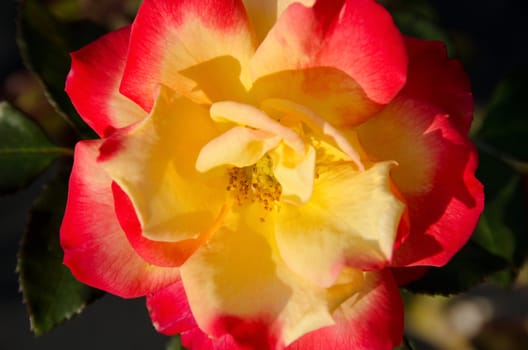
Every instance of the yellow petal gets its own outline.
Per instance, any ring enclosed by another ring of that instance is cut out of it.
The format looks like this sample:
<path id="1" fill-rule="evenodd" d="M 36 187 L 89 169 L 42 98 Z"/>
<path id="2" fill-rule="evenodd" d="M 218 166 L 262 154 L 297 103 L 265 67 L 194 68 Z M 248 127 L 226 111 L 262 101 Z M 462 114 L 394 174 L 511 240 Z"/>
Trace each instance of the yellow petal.
<path id="1" fill-rule="evenodd" d="M 262 108 L 265 110 L 272 110 L 275 112 L 293 116 L 303 122 L 319 135 L 330 139 L 332 143 L 348 156 L 350 160 L 356 164 L 360 170 L 364 170 L 364 167 L 361 161 L 358 153 L 355 149 L 349 142 L 345 136 L 335 128 L 326 120 L 308 108 L 304 106 L 291 101 L 280 99 L 267 99 L 262 102 Z"/>
<path id="2" fill-rule="evenodd" d="M 219 122 L 224 122 L 228 121 L 247 126 L 272 133 L 282 138 L 284 142 L 300 154 L 304 154 L 305 150 L 304 142 L 298 134 L 289 128 L 282 125 L 271 118 L 259 109 L 253 106 L 241 103 L 229 101 L 223 101 L 212 104 L 210 111 L 212 119 Z"/>
<path id="3" fill-rule="evenodd" d="M 390 260 L 397 229 L 404 206 L 391 191 L 390 186 L 389 171 L 393 163 L 385 162 L 376 164 L 362 173 L 354 170 L 352 166 L 345 164 L 330 165 L 327 169 L 319 169 L 319 178 L 315 180 L 314 191 L 308 203 L 302 206 L 283 204 L 277 218 L 277 243 L 282 257 L 290 268 L 304 277 L 322 286 L 327 287 L 335 283 L 337 277 L 344 266 L 359 268 L 380 267 Z"/>
<path id="4" fill-rule="evenodd" d="M 181 268 L 181 275 L 192 312 L 199 326 L 211 336 L 220 336 L 224 332 L 243 324 L 247 325 L 258 324 L 260 335 L 267 333 L 279 343 L 288 344 L 308 332 L 334 323 L 331 314 L 335 305 L 329 301 L 327 290 L 319 287 L 291 272 L 278 255 L 276 246 L 271 235 L 274 225 L 273 218 L 269 217 L 263 222 L 258 219 L 261 213 L 260 206 L 256 205 L 233 214 L 227 225 L 216 232 L 207 245 L 202 246 Z"/>
<path id="5" fill-rule="evenodd" d="M 295 2 L 300 2 L 307 6 L 312 6 L 315 0 L 273 0 L 269 1 L 255 0 L 242 0 L 245 6 L 259 43 L 262 41 L 278 18 L 289 5 Z"/>
<path id="6" fill-rule="evenodd" d="M 211 139 L 218 135 L 214 124 L 210 119 L 206 109 L 186 99 L 173 94 L 168 88 L 162 87 L 155 105 L 149 117 L 123 135 L 118 135 L 108 140 L 101 149 L 101 160 L 106 171 L 115 182 L 125 191 L 132 201 L 142 227 L 144 236 L 150 239 L 160 241 L 176 241 L 195 238 L 215 224 L 217 218 L 224 204 L 227 178 L 223 173 L 200 174 L 195 168 L 196 159 L 201 148 Z"/>
<path id="7" fill-rule="evenodd" d="M 155 100 L 154 91 L 157 84 L 163 84 L 194 101 L 203 103 L 228 98 L 237 99 L 244 98 L 245 90 L 251 86 L 248 63 L 256 48 L 256 44 L 244 6 L 239 1 L 223 2 L 223 6 L 205 5 L 198 1 L 184 1 L 157 0 L 153 1 L 143 1 L 132 27 L 126 65 L 120 91 L 147 110 L 150 110 Z"/>
<path id="8" fill-rule="evenodd" d="M 291 203 L 302 204 L 308 201 L 312 193 L 314 182 L 316 153 L 313 147 L 309 146 L 305 155 L 301 156 L 297 154 L 287 146 L 281 145 L 277 149 L 270 153 L 274 165 L 273 172 L 275 177 L 282 187 L 281 200 Z"/>
<path id="9" fill-rule="evenodd" d="M 431 125 L 437 112 L 433 107 L 402 98 L 398 98 L 393 101 L 380 113 L 356 129 L 360 141 L 370 156 L 378 160 L 395 160 L 399 165 L 393 172 L 393 178 L 398 188 L 402 193 L 414 195 L 428 192 L 431 188 L 433 179 L 439 158 L 438 153 L 442 146 L 438 144 L 438 137 L 433 136 L 440 131 L 431 129 Z"/>
<path id="10" fill-rule="evenodd" d="M 271 149 L 277 146 L 281 138 L 268 132 L 241 127 L 234 127 L 206 144 L 201 150 L 196 162 L 196 169 L 201 172 L 205 172 L 220 165 L 229 165 L 241 168 L 254 164 Z"/>

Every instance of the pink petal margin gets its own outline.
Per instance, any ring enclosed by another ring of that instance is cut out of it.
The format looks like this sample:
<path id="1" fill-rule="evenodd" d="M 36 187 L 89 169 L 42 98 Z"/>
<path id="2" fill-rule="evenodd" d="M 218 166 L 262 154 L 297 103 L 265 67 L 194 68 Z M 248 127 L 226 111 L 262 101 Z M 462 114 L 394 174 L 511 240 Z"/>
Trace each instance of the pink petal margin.
<path id="1" fill-rule="evenodd" d="M 102 140 L 79 142 L 75 149 L 73 170 L 70 178 L 68 198 L 65 213 L 60 232 L 61 245 L 64 251 L 64 264 L 69 267 L 74 276 L 83 283 L 125 298 L 139 297 L 158 290 L 179 279 L 179 269 L 156 267 L 143 260 L 133 249 L 118 222 L 114 210 L 110 179 L 96 161 Z"/>
<path id="2" fill-rule="evenodd" d="M 70 71 L 67 77 L 65 89 L 77 111 L 86 123 L 102 137 L 107 136 L 115 129 L 124 127 L 137 121 L 147 115 L 135 103 L 119 93 L 119 87 L 125 65 L 127 54 L 130 32 L 130 25 L 107 34 L 90 44 L 71 54 L 72 63 Z"/>
<path id="3" fill-rule="evenodd" d="M 283 70 L 294 70 L 318 67 L 331 67 L 346 73 L 360 85 L 370 100 L 380 104 L 386 104 L 398 93 L 405 83 L 407 70 L 407 56 L 403 39 L 399 31 L 394 24 L 390 15 L 380 4 L 370 0 L 318 0 L 310 9 L 299 3 L 292 4 L 284 11 L 257 50 L 252 60 L 252 70 L 260 77 Z"/>
<path id="4" fill-rule="evenodd" d="M 289 346 L 288 350 L 352 349 L 357 350 L 390 350 L 401 344 L 403 337 L 404 313 L 402 301 L 397 287 L 390 271 L 385 270 L 378 272 L 368 273 L 367 284 L 364 295 L 355 303 L 350 300 L 346 301 L 334 314 L 336 325 L 323 328 L 305 335 Z"/>
<path id="5" fill-rule="evenodd" d="M 403 335 L 403 304 L 397 287 L 389 269 L 384 271 L 368 273 L 365 289 L 356 301 L 350 299 L 333 314 L 337 325 L 322 328 L 306 334 L 284 349 L 290 350 L 314 350 L 327 349 L 346 350 L 350 349 L 361 350 L 390 350 L 401 343 Z M 178 282 L 160 291 L 149 295 L 147 303 L 151 317 L 156 328 L 159 332 L 170 335 L 180 333 L 182 345 L 189 349 L 196 350 L 233 350 L 272 349 L 271 343 L 265 340 L 261 342 L 249 344 L 237 342 L 230 333 L 213 339 L 197 327 L 192 316 L 181 282 Z M 253 331 L 258 332 L 258 324 Z"/>
<path id="6" fill-rule="evenodd" d="M 424 137 L 429 137 L 436 140 L 437 164 L 432 181 L 432 189 L 427 193 L 420 195 L 406 195 L 410 220 L 410 233 L 405 242 L 396 250 L 393 261 L 393 266 L 441 266 L 447 263 L 458 250 L 468 241 L 476 226 L 484 206 L 483 186 L 475 176 L 478 160 L 477 151 L 467 136 L 473 116 L 473 99 L 468 78 L 459 62 L 448 58 L 444 43 L 406 38 L 406 43 L 409 53 L 409 78 L 398 99 L 411 101 L 429 106 L 443 114 L 431 113 L 431 123 Z M 413 116 L 418 120 L 425 116 Z"/>

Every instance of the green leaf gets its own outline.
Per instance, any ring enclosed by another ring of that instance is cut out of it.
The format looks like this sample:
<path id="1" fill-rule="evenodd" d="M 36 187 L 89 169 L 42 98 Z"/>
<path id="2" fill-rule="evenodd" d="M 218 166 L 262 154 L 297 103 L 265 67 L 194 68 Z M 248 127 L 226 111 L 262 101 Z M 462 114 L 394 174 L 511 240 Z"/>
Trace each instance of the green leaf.
<path id="1" fill-rule="evenodd" d="M 58 147 L 50 141 L 37 124 L 6 102 L 0 102 L 0 163 L 2 171 L 0 171 L 0 192 L 11 192 L 21 188 L 27 185 L 45 170 L 46 170 L 55 159 L 65 155 L 72 155 L 72 150 L 67 148 Z"/>
<path id="2" fill-rule="evenodd" d="M 485 209 L 481 217 L 474 235 L 472 239 L 477 242 L 488 251 L 503 258 L 508 261 L 509 265 L 507 269 L 499 274 L 495 274 L 491 280 L 501 286 L 511 286 L 528 254 L 528 219 L 526 215 L 528 212 L 527 195 L 524 185 L 524 178 L 511 165 L 484 151 L 480 151 L 480 164 L 477 175 L 484 185 L 486 202 Z"/>
<path id="3" fill-rule="evenodd" d="M 504 259 L 489 252 L 478 244 L 470 240 L 453 258 L 445 267 L 430 267 L 425 276 L 420 279 L 403 287 L 412 292 L 431 294 L 448 295 L 462 292 L 484 281 L 490 275 L 507 267 L 509 263 Z"/>
<path id="4" fill-rule="evenodd" d="M 486 205 L 473 238 L 477 242 L 491 252 L 504 258 L 518 267 L 523 263 L 528 247 L 528 221 L 526 215 L 528 208 L 525 201 L 526 193 L 522 185 L 522 176 L 512 168 L 506 164 L 484 152 L 480 152 L 480 165 L 477 175 L 485 186 Z"/>
<path id="5" fill-rule="evenodd" d="M 491 153 L 505 161 L 512 163 L 519 162 L 528 162 L 528 116 L 525 103 L 528 99 L 528 67 L 518 69 L 508 76 L 497 86 L 487 110 L 483 124 L 478 132 L 477 137 L 481 146 Z"/>
<path id="6" fill-rule="evenodd" d="M 44 190 L 33 206 L 29 223 L 22 242 L 19 254 L 18 269 L 21 287 L 30 318 L 32 329 L 36 335 L 41 335 L 81 311 L 86 304 L 101 296 L 102 292 L 82 284 L 75 279 L 69 270 L 62 263 L 63 253 L 59 243 L 59 230 L 66 203 L 67 191 L 66 178 L 60 177 L 48 185 Z"/>
<path id="7" fill-rule="evenodd" d="M 180 336 L 179 335 L 171 337 L 166 347 L 166 350 L 185 350 L 185 348 L 181 345 Z"/>
<path id="8" fill-rule="evenodd" d="M 526 187 L 528 178 L 528 117 L 524 110 L 523 101 L 528 98 L 528 66 L 517 70 L 502 81 L 496 89 L 488 107 L 481 126 L 476 133 L 476 142 L 479 149 L 480 163 L 477 175 L 484 185 L 485 191 L 486 205 L 473 239 L 490 252 L 502 257 L 510 263 L 509 268 L 493 276 L 493 281 L 502 286 L 508 286 L 513 283 L 528 254 L 528 192 Z"/>
<path id="9" fill-rule="evenodd" d="M 96 138 L 95 134 L 84 122 L 77 113 L 64 90 L 65 82 L 70 66 L 70 60 L 69 53 L 80 48 L 103 34 L 104 30 L 89 22 L 61 22 L 52 15 L 45 3 L 39 0 L 23 0 L 20 6 L 18 29 L 18 42 L 24 60 L 30 69 L 35 72 L 42 82 L 53 105 L 73 125 L 83 138 Z"/>

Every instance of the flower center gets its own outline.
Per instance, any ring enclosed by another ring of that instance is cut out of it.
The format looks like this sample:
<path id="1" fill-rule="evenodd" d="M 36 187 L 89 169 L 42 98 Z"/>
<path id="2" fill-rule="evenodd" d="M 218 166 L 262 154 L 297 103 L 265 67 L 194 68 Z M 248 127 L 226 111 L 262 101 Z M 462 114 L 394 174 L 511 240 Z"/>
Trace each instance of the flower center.
<path id="1" fill-rule="evenodd" d="M 228 169 L 229 183 L 226 189 L 231 193 L 237 205 L 260 202 L 266 211 L 272 211 L 279 200 L 282 192 L 282 188 L 280 184 L 273 175 L 271 158 L 267 155 L 265 155 L 253 165 L 244 167 L 233 167 Z"/>

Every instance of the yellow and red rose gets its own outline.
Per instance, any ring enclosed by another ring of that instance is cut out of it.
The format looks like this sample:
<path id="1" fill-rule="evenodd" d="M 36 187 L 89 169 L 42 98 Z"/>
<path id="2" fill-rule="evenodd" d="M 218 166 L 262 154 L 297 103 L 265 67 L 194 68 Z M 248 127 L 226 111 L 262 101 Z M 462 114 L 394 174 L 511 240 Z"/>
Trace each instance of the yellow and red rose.
<path id="1" fill-rule="evenodd" d="M 482 187 L 473 175 L 478 161 L 467 135 L 472 117 L 472 99 L 469 85 L 460 65 L 447 57 L 443 44 L 402 37 L 385 9 L 372 0 L 310 1 L 210 0 L 144 0 L 132 25 L 110 33 L 73 54 L 66 90 L 83 119 L 100 135 L 101 139 L 80 142 L 76 148 L 67 207 L 60 234 L 65 263 L 80 281 L 123 297 L 145 296 L 153 324 L 163 334 L 181 334 L 183 344 L 192 349 L 391 349 L 402 341 L 403 309 L 395 280 L 410 276 L 409 266 L 443 266 L 468 239 L 483 207 Z"/>

